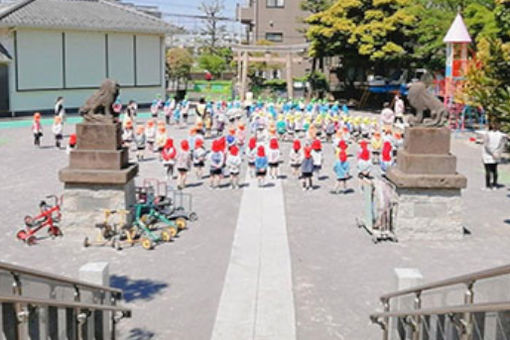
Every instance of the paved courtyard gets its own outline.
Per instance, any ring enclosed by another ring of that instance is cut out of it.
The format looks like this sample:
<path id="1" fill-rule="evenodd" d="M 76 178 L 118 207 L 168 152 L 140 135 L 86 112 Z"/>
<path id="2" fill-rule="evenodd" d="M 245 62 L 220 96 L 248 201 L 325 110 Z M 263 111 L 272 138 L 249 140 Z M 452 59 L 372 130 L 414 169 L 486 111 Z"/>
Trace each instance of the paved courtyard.
<path id="1" fill-rule="evenodd" d="M 36 213 L 38 201 L 51 193 L 61 194 L 64 186 L 58 181 L 57 172 L 68 164 L 67 153 L 54 148 L 50 127 L 46 125 L 41 149 L 33 148 L 30 127 L 4 126 L 0 123 L 0 206 L 2 210 L 0 217 L 0 260 L 77 278 L 79 267 L 87 262 L 106 261 L 110 262 L 111 284 L 125 291 L 125 305 L 133 309 L 133 317 L 120 322 L 121 338 L 144 339 L 334 339 L 359 340 L 380 338 L 380 329 L 369 322 L 368 315 L 379 309 L 378 296 L 396 288 L 394 268 L 411 267 L 419 269 L 426 282 L 509 263 L 510 215 L 508 204 L 510 193 L 506 188 L 495 191 L 482 191 L 484 177 L 480 146 L 468 141 L 468 134 L 452 135 L 452 151 L 458 158 L 458 171 L 468 177 L 468 188 L 462 192 L 465 228 L 471 233 L 459 241 L 413 241 L 373 244 L 368 234 L 355 226 L 355 219 L 361 215 L 362 199 L 356 179 L 349 182 L 356 192 L 346 195 L 332 195 L 328 192 L 334 183 L 332 168 L 333 156 L 331 145 L 325 145 L 325 163 L 322 180 L 316 183 L 318 189 L 304 193 L 285 162 L 281 172 L 288 177 L 278 180 L 269 180 L 268 188 L 258 188 L 249 178 L 241 190 L 210 190 L 207 183 L 192 177 L 186 192 L 193 194 L 193 205 L 200 218 L 170 244 L 164 244 L 149 252 L 137 247 L 119 252 L 109 248 L 83 248 L 81 239 L 66 237 L 56 240 L 42 240 L 37 246 L 27 247 L 15 239 L 15 232 L 22 226 L 24 215 Z M 140 164 L 139 181 L 145 178 L 163 178 L 163 168 L 154 155 Z M 502 165 L 500 182 L 510 186 L 510 167 Z M 187 129 L 171 129 L 170 135 L 178 139 L 185 136 Z M 67 135 L 75 129 L 70 123 L 64 128 Z M 283 155 L 288 155 L 290 144 L 284 144 Z"/>

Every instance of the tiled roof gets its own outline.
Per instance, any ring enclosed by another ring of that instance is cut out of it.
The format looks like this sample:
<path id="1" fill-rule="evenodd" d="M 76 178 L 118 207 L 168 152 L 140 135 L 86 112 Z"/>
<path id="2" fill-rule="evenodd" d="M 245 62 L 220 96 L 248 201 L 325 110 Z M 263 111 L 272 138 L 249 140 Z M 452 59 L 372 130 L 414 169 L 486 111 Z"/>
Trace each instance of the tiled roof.
<path id="1" fill-rule="evenodd" d="M 114 31 L 138 33 L 155 33 L 162 34 L 174 31 L 175 27 L 160 19 L 137 10 L 110 0 L 24 0 L 13 4 L 5 9 L 0 7 L 0 27 L 20 27 L 87 30 L 102 31 Z"/>
<path id="2" fill-rule="evenodd" d="M 0 3 L 0 16 L 12 6 L 13 6 L 13 5 L 12 1 L 11 3 Z"/>

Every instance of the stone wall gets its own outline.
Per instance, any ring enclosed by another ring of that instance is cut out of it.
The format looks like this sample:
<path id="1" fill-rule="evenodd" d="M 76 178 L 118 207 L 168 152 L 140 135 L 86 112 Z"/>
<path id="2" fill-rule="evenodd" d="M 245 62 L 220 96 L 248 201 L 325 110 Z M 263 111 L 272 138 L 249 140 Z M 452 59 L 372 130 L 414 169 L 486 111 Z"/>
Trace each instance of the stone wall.
<path id="1" fill-rule="evenodd" d="M 123 185 L 88 185 L 66 183 L 62 208 L 62 224 L 66 228 L 62 231 L 66 234 L 73 233 L 77 233 L 89 236 L 96 232 L 94 225 L 104 220 L 102 209 L 125 209 L 134 206 L 135 190 L 134 178 Z M 129 223 L 134 216 L 128 216 Z"/>
<path id="2" fill-rule="evenodd" d="M 463 235 L 461 193 L 460 189 L 407 189 L 397 188 L 398 204 L 398 209 L 395 218 L 395 232 L 399 240 L 411 240 L 415 239 L 424 240 L 446 240 L 461 239 Z"/>

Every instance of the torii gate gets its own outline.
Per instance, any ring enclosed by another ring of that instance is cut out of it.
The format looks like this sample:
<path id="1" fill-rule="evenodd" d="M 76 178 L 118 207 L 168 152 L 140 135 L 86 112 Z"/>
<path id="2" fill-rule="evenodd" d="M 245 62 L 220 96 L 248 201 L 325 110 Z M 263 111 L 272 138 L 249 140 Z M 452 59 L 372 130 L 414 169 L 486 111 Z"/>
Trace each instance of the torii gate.
<path id="1" fill-rule="evenodd" d="M 308 42 L 303 44 L 291 45 L 233 45 L 232 50 L 238 54 L 236 59 L 238 62 L 238 78 L 240 78 L 240 96 L 242 101 L 245 100 L 247 85 L 248 65 L 250 61 L 255 62 L 286 62 L 287 93 L 289 98 L 293 98 L 293 82 L 292 63 L 302 61 L 301 57 L 292 58 L 292 54 L 306 52 L 309 46 Z M 250 52 L 266 53 L 264 57 L 251 57 L 247 54 Z M 284 58 L 272 57 L 270 53 L 285 53 L 286 57 Z"/>

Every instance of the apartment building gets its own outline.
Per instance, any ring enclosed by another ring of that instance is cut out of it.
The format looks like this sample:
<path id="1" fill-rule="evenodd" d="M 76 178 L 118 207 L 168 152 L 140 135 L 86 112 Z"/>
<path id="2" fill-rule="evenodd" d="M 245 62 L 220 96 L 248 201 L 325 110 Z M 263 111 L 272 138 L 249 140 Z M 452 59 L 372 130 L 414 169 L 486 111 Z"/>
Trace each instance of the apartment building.
<path id="1" fill-rule="evenodd" d="M 255 44 L 257 41 L 264 40 L 270 41 L 278 45 L 287 45 L 300 44 L 306 42 L 305 33 L 306 26 L 302 21 L 308 14 L 300 9 L 300 0 L 249 0 L 243 5 L 238 4 L 237 11 L 237 20 L 246 26 L 248 44 Z M 293 65 L 294 77 L 301 77 L 310 69 L 310 62 L 305 54 L 302 61 Z M 267 78 L 284 78 L 285 75 L 282 67 L 282 71 L 273 72 L 265 77 Z"/>

